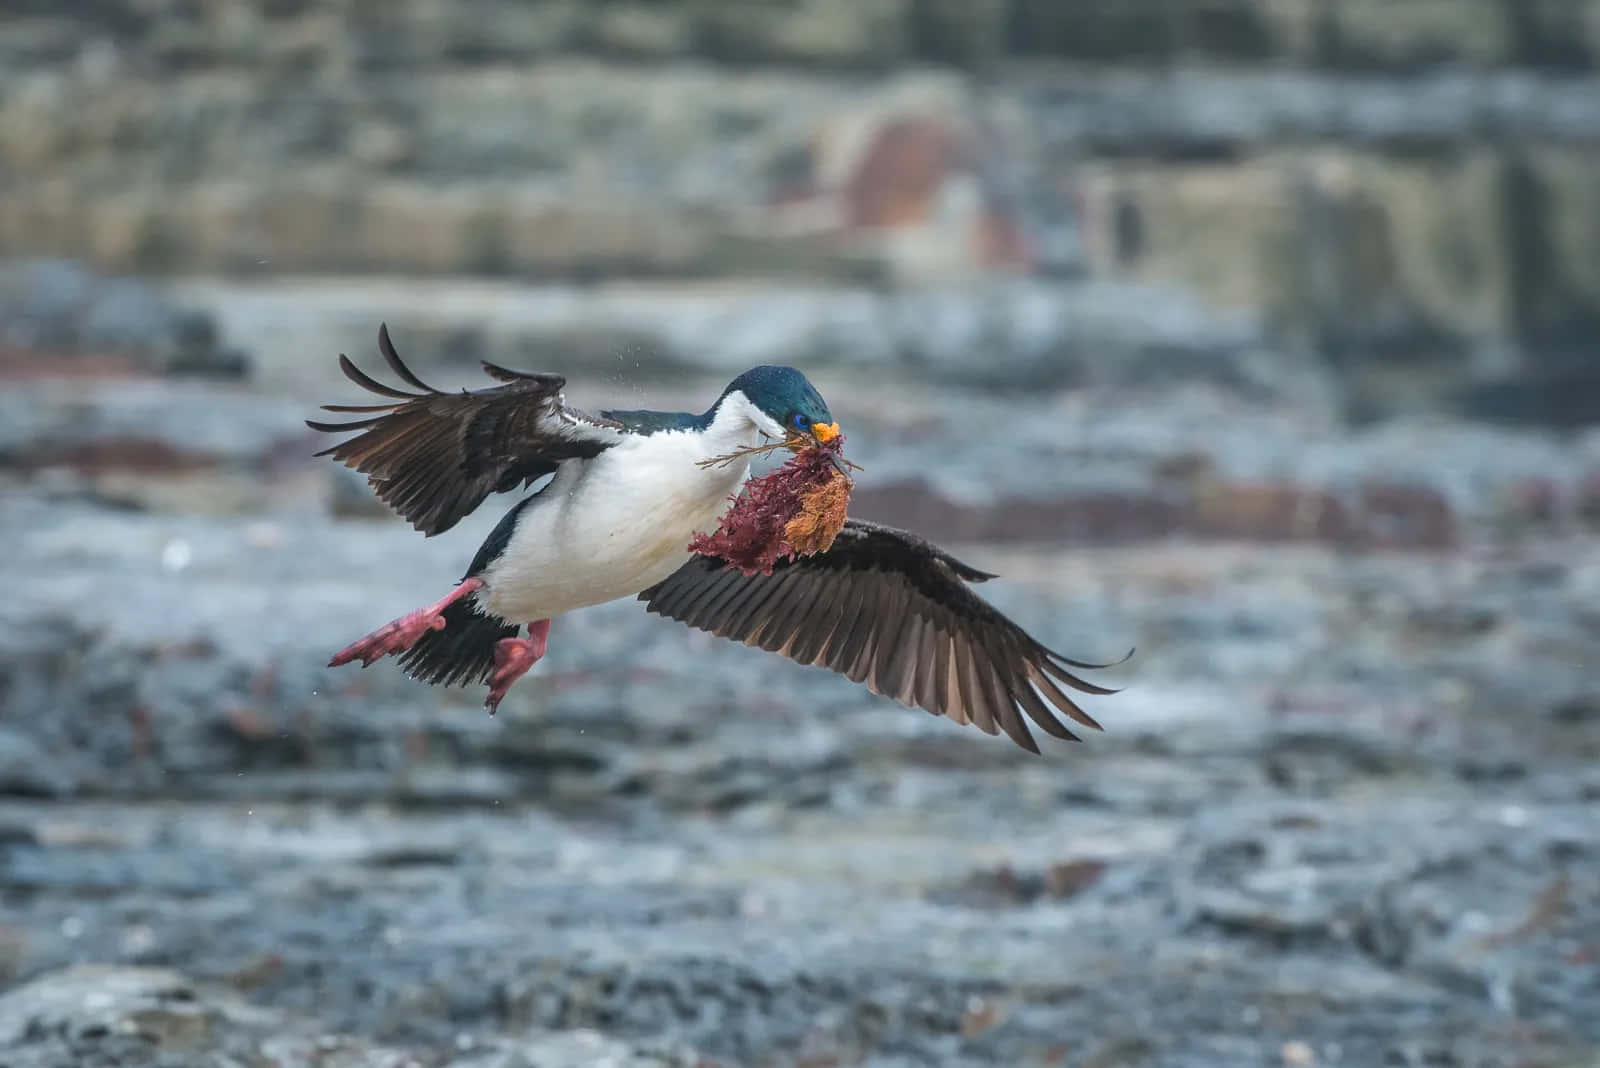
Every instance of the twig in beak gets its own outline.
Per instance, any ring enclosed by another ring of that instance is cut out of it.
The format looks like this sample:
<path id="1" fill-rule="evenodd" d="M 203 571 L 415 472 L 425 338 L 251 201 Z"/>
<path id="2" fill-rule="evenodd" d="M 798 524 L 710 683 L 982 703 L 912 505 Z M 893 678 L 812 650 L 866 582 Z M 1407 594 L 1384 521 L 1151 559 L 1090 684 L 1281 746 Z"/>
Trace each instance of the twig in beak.
<path id="1" fill-rule="evenodd" d="M 697 461 L 697 466 L 704 468 L 719 466 L 725 466 L 745 456 L 763 455 L 784 447 L 788 447 L 788 441 L 769 443 L 737 450 L 726 454 Z"/>
<path id="2" fill-rule="evenodd" d="M 697 466 L 705 468 L 726 466 L 743 457 L 767 454 L 783 447 L 797 453 L 813 448 L 819 449 L 825 453 L 838 471 L 848 477 L 848 470 L 864 470 L 861 466 L 843 457 L 836 448 L 820 444 L 805 435 L 791 434 L 782 442 L 771 442 L 738 450 L 722 455 L 697 461 Z"/>

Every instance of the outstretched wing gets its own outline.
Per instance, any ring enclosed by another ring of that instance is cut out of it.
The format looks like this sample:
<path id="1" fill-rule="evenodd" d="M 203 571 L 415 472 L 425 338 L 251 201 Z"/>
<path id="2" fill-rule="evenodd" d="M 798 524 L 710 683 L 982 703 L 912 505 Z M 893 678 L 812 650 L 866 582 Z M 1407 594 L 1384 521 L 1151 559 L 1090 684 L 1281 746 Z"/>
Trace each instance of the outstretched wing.
<path id="1" fill-rule="evenodd" d="M 746 575 L 717 558 L 695 556 L 664 581 L 639 594 L 650 610 L 706 631 L 838 672 L 878 693 L 995 734 L 1002 730 L 1021 747 L 1038 753 L 1024 716 L 1055 738 L 1076 739 L 1059 717 L 1096 729 L 1100 726 L 1063 691 L 1063 686 L 1091 695 L 1115 692 L 1084 681 L 1067 669 L 1110 667 L 1071 660 L 1044 647 L 966 585 L 991 578 L 909 532 L 849 519 L 828 551 L 778 564 L 770 575 Z"/>
<path id="2" fill-rule="evenodd" d="M 384 325 L 379 326 L 379 350 L 394 375 L 419 392 L 410 392 L 383 384 L 364 373 L 342 353 L 338 359 L 345 375 L 368 391 L 394 400 L 381 405 L 324 405 L 330 411 L 368 416 L 345 423 L 306 421 L 312 429 L 328 432 L 361 432 L 316 455 L 329 455 L 366 476 L 379 498 L 428 536 L 446 531 L 472 511 L 491 493 L 511 490 L 555 471 L 564 459 L 591 458 L 619 441 L 626 432 L 621 424 L 567 408 L 562 395 L 565 379 L 559 375 L 517 372 L 484 361 L 485 372 L 506 385 L 476 391 L 442 392 L 423 383 L 398 357 Z"/>

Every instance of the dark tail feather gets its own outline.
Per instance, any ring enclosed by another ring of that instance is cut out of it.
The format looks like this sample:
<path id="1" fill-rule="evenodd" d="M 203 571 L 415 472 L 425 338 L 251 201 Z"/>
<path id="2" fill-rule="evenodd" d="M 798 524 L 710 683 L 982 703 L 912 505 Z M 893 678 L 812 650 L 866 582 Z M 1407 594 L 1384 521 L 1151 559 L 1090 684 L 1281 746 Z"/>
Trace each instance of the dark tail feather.
<path id="1" fill-rule="evenodd" d="M 432 684 L 463 685 L 488 682 L 494 668 L 494 648 L 499 639 L 517 636 L 519 626 L 498 617 L 481 612 L 471 597 L 453 602 L 444 610 L 445 628 L 428 632 L 399 658 L 400 665 L 412 678 Z"/>

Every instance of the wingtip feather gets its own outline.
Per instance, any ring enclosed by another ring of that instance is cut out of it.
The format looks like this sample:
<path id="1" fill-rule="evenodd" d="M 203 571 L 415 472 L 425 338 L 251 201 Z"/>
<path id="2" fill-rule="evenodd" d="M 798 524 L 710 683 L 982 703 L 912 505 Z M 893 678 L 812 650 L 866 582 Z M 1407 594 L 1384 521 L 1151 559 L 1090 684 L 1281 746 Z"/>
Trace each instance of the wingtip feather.
<path id="1" fill-rule="evenodd" d="M 392 342 L 385 322 L 380 322 L 378 336 L 379 352 L 392 371 L 408 384 L 428 394 L 436 394 L 441 391 L 424 383 L 400 358 Z"/>
<path id="2" fill-rule="evenodd" d="M 1071 667 L 1087 670 L 1105 670 L 1121 666 L 1129 661 L 1134 654 L 1136 647 L 1132 647 L 1124 656 L 1116 660 L 1104 663 L 1080 661 L 1067 656 L 1053 649 L 1041 645 L 1040 648 L 1056 661 Z"/>
<path id="3" fill-rule="evenodd" d="M 346 377 L 369 392 L 403 401 L 416 400 L 418 395 L 408 393 L 383 384 L 363 371 L 345 354 L 341 353 L 339 357 L 339 366 Z"/>

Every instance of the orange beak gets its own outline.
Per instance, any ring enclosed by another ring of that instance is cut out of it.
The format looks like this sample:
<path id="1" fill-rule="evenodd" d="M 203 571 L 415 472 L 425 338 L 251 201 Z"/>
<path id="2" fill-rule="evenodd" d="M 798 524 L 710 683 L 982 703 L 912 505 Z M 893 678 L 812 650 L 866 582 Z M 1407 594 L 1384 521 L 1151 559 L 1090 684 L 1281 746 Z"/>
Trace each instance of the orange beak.
<path id="1" fill-rule="evenodd" d="M 840 431 L 837 423 L 814 423 L 811 428 L 812 434 L 819 443 L 827 443 L 840 435 Z"/>

